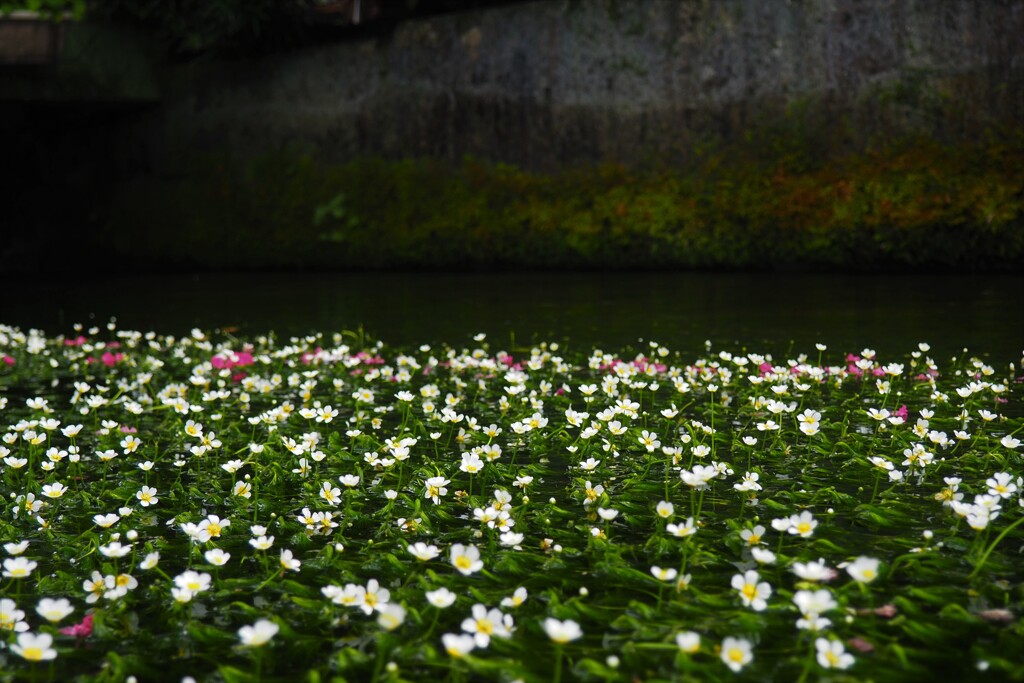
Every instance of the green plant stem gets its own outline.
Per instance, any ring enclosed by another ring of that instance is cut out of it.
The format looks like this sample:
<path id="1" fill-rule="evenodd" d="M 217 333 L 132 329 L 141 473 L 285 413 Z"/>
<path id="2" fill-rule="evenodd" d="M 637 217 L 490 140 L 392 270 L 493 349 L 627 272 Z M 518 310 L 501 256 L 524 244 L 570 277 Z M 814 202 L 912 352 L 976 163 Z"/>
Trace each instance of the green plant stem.
<path id="1" fill-rule="evenodd" d="M 968 579 L 973 579 L 981 570 L 987 561 L 988 558 L 998 544 L 1014 529 L 1024 522 L 1024 517 L 1020 517 L 1014 522 L 1002 531 L 988 547 L 976 565 L 974 570 L 968 575 Z"/>

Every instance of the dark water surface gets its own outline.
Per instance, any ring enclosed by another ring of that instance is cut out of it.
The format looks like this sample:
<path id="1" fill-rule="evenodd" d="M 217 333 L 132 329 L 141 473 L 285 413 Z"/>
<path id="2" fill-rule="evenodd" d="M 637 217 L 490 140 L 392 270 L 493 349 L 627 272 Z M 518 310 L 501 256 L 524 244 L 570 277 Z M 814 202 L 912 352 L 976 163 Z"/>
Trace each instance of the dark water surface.
<path id="1" fill-rule="evenodd" d="M 707 339 L 719 348 L 816 354 L 814 343 L 827 343 L 832 351 L 858 351 L 867 346 L 887 354 L 905 354 L 925 340 L 939 357 L 966 349 L 1000 362 L 1019 361 L 1024 347 L 1024 276 L 841 276 L 798 274 L 674 273 L 563 273 L 441 274 L 433 273 L 290 274 L 274 273 L 84 277 L 80 282 L 6 281 L 0 305 L 0 323 L 40 328 L 51 334 L 70 332 L 72 323 L 99 324 L 116 315 L 120 327 L 181 335 L 192 328 L 238 328 L 240 335 L 273 331 L 286 336 L 317 330 L 331 332 L 363 326 L 369 335 L 395 345 L 443 341 L 458 344 L 483 331 L 500 347 L 514 334 L 517 342 L 568 339 L 573 345 L 614 348 L 653 339 L 680 351 L 700 350 Z"/>

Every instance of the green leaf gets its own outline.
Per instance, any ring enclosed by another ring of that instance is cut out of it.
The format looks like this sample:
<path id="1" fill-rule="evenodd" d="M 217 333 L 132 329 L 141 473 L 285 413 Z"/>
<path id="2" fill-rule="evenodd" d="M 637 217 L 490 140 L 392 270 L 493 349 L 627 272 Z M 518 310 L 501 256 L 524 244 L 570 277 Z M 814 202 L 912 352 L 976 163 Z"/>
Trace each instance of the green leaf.
<path id="1" fill-rule="evenodd" d="M 229 665 L 221 665 L 218 669 L 218 671 L 225 681 L 225 683 L 250 683 L 257 680 L 255 675 Z"/>

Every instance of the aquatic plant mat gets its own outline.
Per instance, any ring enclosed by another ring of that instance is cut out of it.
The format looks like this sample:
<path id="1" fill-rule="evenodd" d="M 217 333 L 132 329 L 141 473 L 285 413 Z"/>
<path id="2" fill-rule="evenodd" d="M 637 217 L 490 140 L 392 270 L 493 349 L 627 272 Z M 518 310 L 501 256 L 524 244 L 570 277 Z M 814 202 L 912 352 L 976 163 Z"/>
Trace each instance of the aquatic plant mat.
<path id="1" fill-rule="evenodd" d="M 1023 679 L 1024 675 L 1021 370 L 1006 359 L 932 358 L 926 343 L 898 357 L 881 357 L 870 350 L 811 348 L 785 359 L 734 347 L 682 354 L 653 342 L 628 350 L 598 350 L 566 342 L 515 348 L 477 337 L 458 344 L 395 349 L 352 333 L 243 339 L 197 330 L 182 338 L 119 330 L 112 324 L 59 337 L 0 326 L 3 509 L 0 513 L 0 681 L 261 681 L 836 680 Z"/>

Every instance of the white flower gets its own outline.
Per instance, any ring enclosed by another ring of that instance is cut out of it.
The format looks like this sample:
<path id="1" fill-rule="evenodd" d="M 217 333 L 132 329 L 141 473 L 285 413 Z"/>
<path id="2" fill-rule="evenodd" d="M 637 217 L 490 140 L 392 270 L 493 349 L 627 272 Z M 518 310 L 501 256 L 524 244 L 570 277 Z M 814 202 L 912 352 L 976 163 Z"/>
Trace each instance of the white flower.
<path id="1" fill-rule="evenodd" d="M 94 523 L 100 527 L 107 528 L 113 525 L 120 519 L 119 515 L 112 513 L 102 515 L 98 514 L 93 517 Z"/>
<path id="2" fill-rule="evenodd" d="M 508 547 L 515 547 L 520 545 L 524 539 L 524 534 L 516 532 L 509 531 L 500 534 L 499 539 L 502 545 Z"/>
<path id="3" fill-rule="evenodd" d="M 544 620 L 543 626 L 545 631 L 551 640 L 560 644 L 564 644 L 578 639 L 582 637 L 583 633 L 578 623 L 572 620 L 568 620 L 560 621 L 553 618 L 549 617 Z"/>
<path id="4" fill-rule="evenodd" d="M 1018 447 L 1022 442 L 1010 435 L 1005 435 L 1000 441 L 1001 445 L 1007 448 L 1013 449 Z"/>
<path id="5" fill-rule="evenodd" d="M 373 611 L 382 609 L 390 600 L 390 590 L 381 587 L 377 579 L 370 579 L 361 593 L 357 604 L 366 615 L 372 614 Z"/>
<path id="6" fill-rule="evenodd" d="M 763 525 L 757 525 L 752 528 L 746 528 L 740 531 L 740 537 L 749 545 L 753 546 L 762 543 L 763 534 L 767 531 Z"/>
<path id="7" fill-rule="evenodd" d="M 771 585 L 766 582 L 759 582 L 759 573 L 755 570 L 751 569 L 742 574 L 734 575 L 731 582 L 732 587 L 738 591 L 744 606 L 748 606 L 757 611 L 763 611 L 767 606 L 766 599 L 772 594 Z"/>
<path id="8" fill-rule="evenodd" d="M 377 622 L 383 628 L 388 631 L 393 631 L 404 622 L 406 615 L 406 609 L 397 603 L 388 603 L 381 606 L 379 610 Z"/>
<path id="9" fill-rule="evenodd" d="M 51 622 L 55 623 L 60 621 L 72 613 L 74 609 L 66 598 L 55 599 L 47 598 L 42 598 L 39 602 L 36 610 L 39 615 Z"/>
<path id="10" fill-rule="evenodd" d="M 878 575 L 878 569 L 880 563 L 878 559 L 862 556 L 846 566 L 847 573 L 855 580 L 862 583 L 869 583 L 876 579 Z"/>
<path id="11" fill-rule="evenodd" d="M 293 552 L 289 549 L 282 549 L 280 552 L 279 561 L 283 570 L 296 572 L 300 571 L 301 561 L 293 557 Z"/>
<path id="12" fill-rule="evenodd" d="M 722 642 L 721 651 L 721 660 L 734 672 L 738 672 L 753 659 L 751 643 L 746 639 L 730 637 L 726 637 Z"/>
<path id="13" fill-rule="evenodd" d="M 827 619 L 819 618 L 822 613 L 839 607 L 831 594 L 826 588 L 813 591 L 803 590 L 797 591 L 792 600 L 800 612 L 802 618 L 797 621 L 797 627 L 801 629 L 816 630 L 821 630 L 828 627 L 831 622 Z"/>
<path id="14" fill-rule="evenodd" d="M 698 490 L 706 487 L 708 482 L 719 474 L 718 470 L 712 465 L 702 466 L 704 465 L 695 465 L 692 471 L 688 470 L 681 471 L 680 476 L 684 483 Z"/>
<path id="15" fill-rule="evenodd" d="M 158 503 L 159 499 L 157 495 L 158 492 L 156 488 L 144 485 L 136 494 L 136 497 L 144 508 Z"/>
<path id="16" fill-rule="evenodd" d="M 223 550 L 218 548 L 204 552 L 204 557 L 209 564 L 216 566 L 223 566 L 230 560 L 231 555 Z"/>
<path id="17" fill-rule="evenodd" d="M 466 634 L 453 634 L 449 633 L 442 636 L 442 643 L 447 653 L 452 657 L 458 658 L 464 656 L 474 649 L 476 642 L 473 636 Z"/>
<path id="18" fill-rule="evenodd" d="M 24 621 L 25 613 L 23 610 L 19 610 L 14 600 L 4 598 L 0 600 L 0 632 L 8 630 L 16 632 L 23 632 L 29 630 L 29 624 Z"/>
<path id="19" fill-rule="evenodd" d="M 193 570 L 187 570 L 174 577 L 174 582 L 175 586 L 182 590 L 187 591 L 193 595 L 208 590 L 211 584 L 211 575 L 204 572 L 197 572 Z"/>
<path id="20" fill-rule="evenodd" d="M 440 553 L 439 549 L 433 545 L 428 545 L 422 542 L 418 542 L 407 547 L 408 552 L 421 561 L 428 561 L 437 557 Z"/>
<path id="21" fill-rule="evenodd" d="M 810 512 L 805 510 L 798 515 L 794 515 L 789 519 L 790 523 L 788 527 L 788 533 L 806 538 L 811 536 L 818 523 Z"/>
<path id="22" fill-rule="evenodd" d="M 42 494 L 50 498 L 59 498 L 69 489 L 60 482 L 55 483 L 42 486 Z"/>
<path id="23" fill-rule="evenodd" d="M 467 473 L 472 474 L 480 472 L 484 468 L 484 463 L 476 453 L 463 453 L 462 457 L 462 461 L 460 465 L 460 470 Z"/>
<path id="24" fill-rule="evenodd" d="M 3 576 L 9 578 L 27 578 L 38 565 L 38 563 L 22 557 L 9 558 L 4 560 L 3 565 L 4 569 Z"/>
<path id="25" fill-rule="evenodd" d="M 831 641 L 825 638 L 819 638 L 815 640 L 815 645 L 817 652 L 817 660 L 820 665 L 827 669 L 846 669 L 853 665 L 854 661 L 854 657 L 850 654 L 846 653 L 842 642 L 837 640 Z"/>
<path id="26" fill-rule="evenodd" d="M 334 487 L 332 483 L 328 481 L 322 482 L 319 494 L 325 501 L 331 505 L 336 506 L 340 503 L 341 492 L 339 488 Z"/>
<path id="27" fill-rule="evenodd" d="M 701 639 L 699 634 L 692 631 L 681 632 L 676 635 L 676 644 L 682 652 L 689 654 L 693 654 L 699 651 Z"/>
<path id="28" fill-rule="evenodd" d="M 672 581 L 678 576 L 678 571 L 673 568 L 662 568 L 658 566 L 652 566 L 650 569 L 651 574 L 656 578 L 662 581 Z"/>
<path id="29" fill-rule="evenodd" d="M 502 599 L 501 604 L 502 607 L 516 608 L 522 605 L 528 599 L 528 590 L 524 587 L 519 587 L 514 591 L 513 595 Z"/>
<path id="30" fill-rule="evenodd" d="M 107 557 L 116 558 L 124 557 L 126 555 L 131 551 L 132 544 L 123 545 L 119 542 L 115 541 L 105 546 L 99 546 L 100 553 Z"/>
<path id="31" fill-rule="evenodd" d="M 425 482 L 426 488 L 424 497 L 430 499 L 436 504 L 440 504 L 440 498 L 447 494 L 447 488 L 445 488 L 451 481 L 440 476 L 429 477 Z"/>
<path id="32" fill-rule="evenodd" d="M 435 590 L 426 592 L 426 596 L 429 603 L 435 607 L 442 609 L 449 607 L 455 602 L 457 596 L 445 587 L 442 587 Z"/>
<path id="33" fill-rule="evenodd" d="M 674 536 L 682 538 L 687 537 L 696 533 L 697 529 L 695 525 L 693 517 L 688 517 L 684 524 L 675 524 L 671 523 L 666 526 L 666 531 Z"/>
<path id="34" fill-rule="evenodd" d="M 462 574 L 467 576 L 483 569 L 483 563 L 480 559 L 479 549 L 473 545 L 466 546 L 461 544 L 455 544 L 451 547 L 450 554 L 450 560 L 453 566 Z"/>
<path id="35" fill-rule="evenodd" d="M 46 661 L 55 659 L 57 655 L 56 650 L 52 648 L 53 639 L 51 635 L 45 633 L 35 634 L 25 632 L 18 635 L 17 644 L 10 646 L 11 651 L 28 661 Z"/>
<path id="36" fill-rule="evenodd" d="M 827 566 L 823 558 L 819 558 L 819 560 L 805 563 L 801 562 L 794 562 L 792 570 L 798 577 L 806 581 L 828 581 L 835 577 L 836 572 Z"/>
<path id="37" fill-rule="evenodd" d="M 12 556 L 16 556 L 21 554 L 28 548 L 29 542 L 28 540 L 24 540 L 17 543 L 10 542 L 4 544 L 5 551 Z"/>
<path id="38" fill-rule="evenodd" d="M 265 619 L 261 619 L 251 626 L 243 626 L 238 630 L 238 634 L 243 646 L 252 647 L 260 647 L 268 643 L 279 631 L 279 626 L 270 620 Z"/>
<path id="39" fill-rule="evenodd" d="M 249 540 L 249 544 L 256 549 L 263 550 L 269 549 L 274 544 L 274 536 L 269 536 L 261 535 Z"/>
<path id="40" fill-rule="evenodd" d="M 510 626 L 512 618 L 495 608 L 489 610 L 483 604 L 475 604 L 472 609 L 472 616 L 465 619 L 461 624 L 463 631 L 473 635 L 477 647 L 485 648 L 489 645 L 491 636 L 506 638 L 511 636 Z"/>
<path id="41" fill-rule="evenodd" d="M 1004 472 L 997 472 L 990 478 L 986 480 L 989 495 L 996 496 L 1003 498 L 1008 498 L 1017 491 L 1018 487 L 1011 474 Z"/>
<path id="42" fill-rule="evenodd" d="M 734 489 L 738 491 L 758 491 L 762 490 L 762 486 L 758 482 L 759 474 L 755 472 L 746 472 L 743 476 L 741 481 L 734 484 Z"/>

